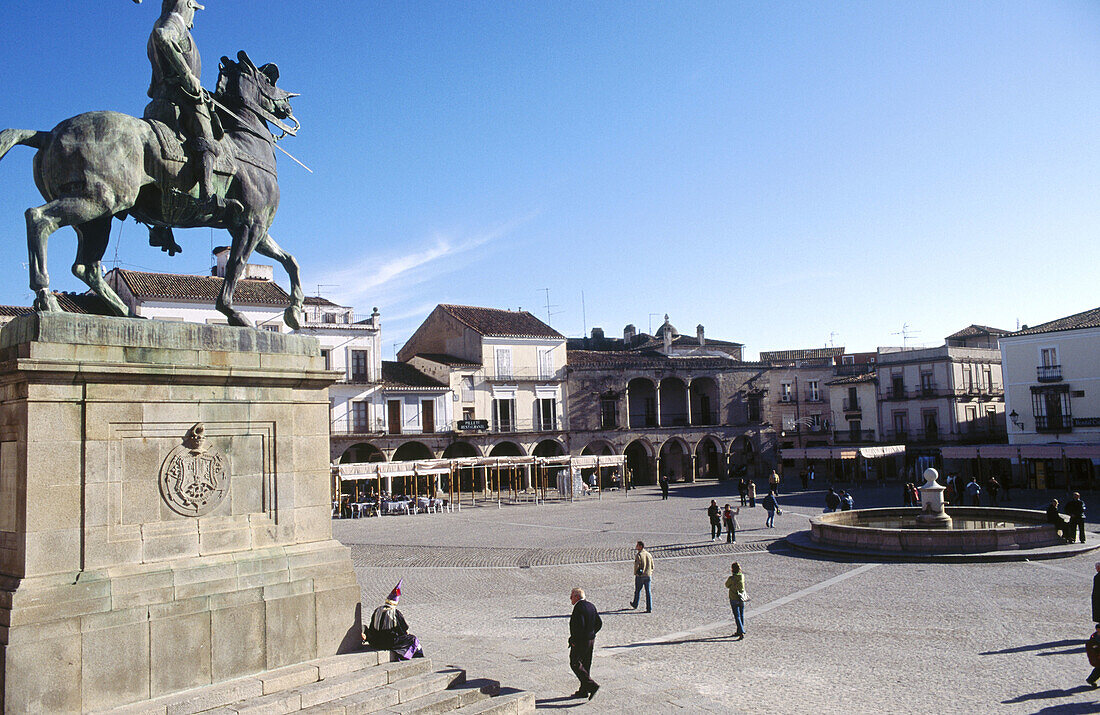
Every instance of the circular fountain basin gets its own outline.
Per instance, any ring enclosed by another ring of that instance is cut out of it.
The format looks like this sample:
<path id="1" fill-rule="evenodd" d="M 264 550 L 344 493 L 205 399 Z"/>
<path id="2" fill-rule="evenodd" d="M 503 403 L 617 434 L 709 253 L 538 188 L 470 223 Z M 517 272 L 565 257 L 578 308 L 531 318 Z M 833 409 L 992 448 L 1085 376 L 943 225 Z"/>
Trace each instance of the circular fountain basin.
<path id="1" fill-rule="evenodd" d="M 929 527 L 918 523 L 919 507 L 863 509 L 822 514 L 811 518 L 810 540 L 817 545 L 855 552 L 880 552 L 884 554 L 927 555 L 970 554 L 1004 551 L 1048 548 L 1065 544 L 1052 525 L 1045 522 L 1045 512 L 1029 510 L 988 507 L 955 507 L 946 509 L 952 521 L 950 527 Z"/>

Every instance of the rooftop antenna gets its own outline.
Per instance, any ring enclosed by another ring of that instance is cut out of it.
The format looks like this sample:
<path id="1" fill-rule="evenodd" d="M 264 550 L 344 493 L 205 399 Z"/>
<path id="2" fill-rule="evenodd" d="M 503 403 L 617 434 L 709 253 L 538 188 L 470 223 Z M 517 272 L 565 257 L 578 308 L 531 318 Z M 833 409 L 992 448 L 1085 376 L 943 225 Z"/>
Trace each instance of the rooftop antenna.
<path id="1" fill-rule="evenodd" d="M 830 332 L 829 339 L 829 347 L 835 347 L 835 343 L 834 338 L 840 334 L 834 331 Z"/>
<path id="2" fill-rule="evenodd" d="M 339 287 L 339 284 L 316 284 L 317 290 L 317 296 L 319 299 L 322 295 L 322 289 L 330 287 Z"/>
<path id="3" fill-rule="evenodd" d="M 582 311 L 582 336 L 587 336 L 587 325 L 586 320 L 585 299 L 584 292 L 582 289 L 581 293 Z"/>
<path id="4" fill-rule="evenodd" d="M 393 345 L 393 349 L 394 361 L 396 362 L 398 358 L 397 357 L 398 346 L 401 344 L 399 342 L 395 342 L 391 345 Z"/>
<path id="5" fill-rule="evenodd" d="M 902 331 L 890 333 L 893 335 L 901 335 L 903 339 L 903 349 L 907 349 L 910 336 L 918 334 L 922 331 L 916 330 L 910 330 L 910 327 L 908 323 L 903 323 Z"/>
<path id="6" fill-rule="evenodd" d="M 652 318 L 655 316 L 659 316 L 663 315 L 660 313 L 649 313 L 649 327 L 648 334 L 653 336 L 652 323 Z"/>
<path id="7" fill-rule="evenodd" d="M 544 288 L 540 290 L 542 290 L 545 294 L 546 299 L 547 321 L 548 326 L 551 323 L 552 315 L 558 313 L 552 313 L 550 308 L 556 307 L 560 307 L 556 304 L 550 304 L 550 288 Z"/>

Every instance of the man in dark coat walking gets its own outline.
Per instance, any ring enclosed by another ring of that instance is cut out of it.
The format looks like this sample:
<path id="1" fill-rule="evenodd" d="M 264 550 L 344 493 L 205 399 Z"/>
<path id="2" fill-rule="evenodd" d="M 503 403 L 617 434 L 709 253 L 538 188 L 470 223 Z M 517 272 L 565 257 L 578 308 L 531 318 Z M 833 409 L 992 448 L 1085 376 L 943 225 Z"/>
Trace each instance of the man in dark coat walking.
<path id="1" fill-rule="evenodd" d="M 1097 572 L 1093 579 L 1092 600 L 1092 618 L 1095 623 L 1100 623 L 1100 562 L 1096 562 L 1095 567 Z"/>
<path id="2" fill-rule="evenodd" d="M 667 501 L 669 493 L 669 481 L 667 475 L 662 475 L 659 480 L 659 484 L 662 494 L 662 499 Z"/>
<path id="3" fill-rule="evenodd" d="M 711 527 L 711 542 L 721 536 L 721 531 L 720 510 L 715 500 L 711 500 L 710 505 L 707 511 Z"/>
<path id="4" fill-rule="evenodd" d="M 590 676 L 595 634 L 602 628 L 602 620 L 595 606 L 586 600 L 584 590 L 580 588 L 572 588 L 570 599 L 574 606 L 570 620 L 570 635 L 568 641 L 569 648 L 570 666 L 580 682 L 579 690 L 571 697 L 592 699 L 600 686 Z"/>

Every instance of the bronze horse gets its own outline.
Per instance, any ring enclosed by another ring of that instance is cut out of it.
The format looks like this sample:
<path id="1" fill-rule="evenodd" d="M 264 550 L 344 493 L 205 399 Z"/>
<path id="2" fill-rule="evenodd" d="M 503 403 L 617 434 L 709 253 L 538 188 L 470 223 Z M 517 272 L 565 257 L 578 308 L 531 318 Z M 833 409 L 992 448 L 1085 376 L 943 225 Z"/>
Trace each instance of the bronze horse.
<path id="1" fill-rule="evenodd" d="M 291 303 L 284 312 L 285 322 L 293 329 L 300 327 L 304 299 L 296 259 L 277 245 L 269 234 L 279 201 L 273 134 L 268 127 L 269 122 L 290 133 L 298 128 L 288 100 L 295 95 L 275 87 L 279 71 L 273 63 L 257 68 L 242 50 L 235 62 L 223 56 L 215 98 L 225 137 L 220 142 L 222 192 L 233 209 L 216 216 L 170 209 L 190 204 L 195 188 L 194 170 L 176 142 L 182 141 L 172 130 L 158 132 L 152 122 L 116 112 L 92 111 L 67 119 L 48 132 L 11 129 L 0 131 L 0 158 L 16 144 L 35 147 L 34 178 L 46 204 L 26 210 L 31 289 L 35 291 L 34 308 L 40 311 L 61 310 L 49 287 L 46 259 L 47 238 L 62 226 L 73 226 L 78 236 L 78 249 L 72 272 L 104 300 L 118 316 L 132 314 L 103 277 L 101 262 L 108 245 L 111 219 L 131 217 L 154 228 L 207 227 L 227 229 L 233 237 L 224 280 L 216 305 L 231 325 L 252 326 L 251 320 L 233 308 L 234 288 L 253 250 L 283 264 L 291 284 Z M 282 119 L 296 123 L 293 131 L 282 124 Z"/>

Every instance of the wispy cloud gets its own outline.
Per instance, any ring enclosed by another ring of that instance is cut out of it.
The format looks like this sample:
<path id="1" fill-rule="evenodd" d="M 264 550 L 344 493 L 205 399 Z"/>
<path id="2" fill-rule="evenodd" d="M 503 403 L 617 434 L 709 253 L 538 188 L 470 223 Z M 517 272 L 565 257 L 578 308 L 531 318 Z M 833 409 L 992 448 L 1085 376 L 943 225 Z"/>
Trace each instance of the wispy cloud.
<path id="1" fill-rule="evenodd" d="M 477 250 L 499 240 L 534 218 L 538 214 L 531 214 L 476 235 L 465 237 L 439 233 L 423 242 L 420 246 L 411 245 L 398 256 L 391 251 L 384 255 L 371 255 L 360 257 L 351 265 L 331 271 L 323 276 L 322 283 L 337 286 L 332 292 L 339 302 L 364 309 L 368 305 L 381 307 L 395 319 L 426 313 L 423 305 L 413 306 L 401 305 L 414 296 L 422 298 L 422 294 L 413 290 L 417 286 L 458 270 L 467 264 Z"/>

